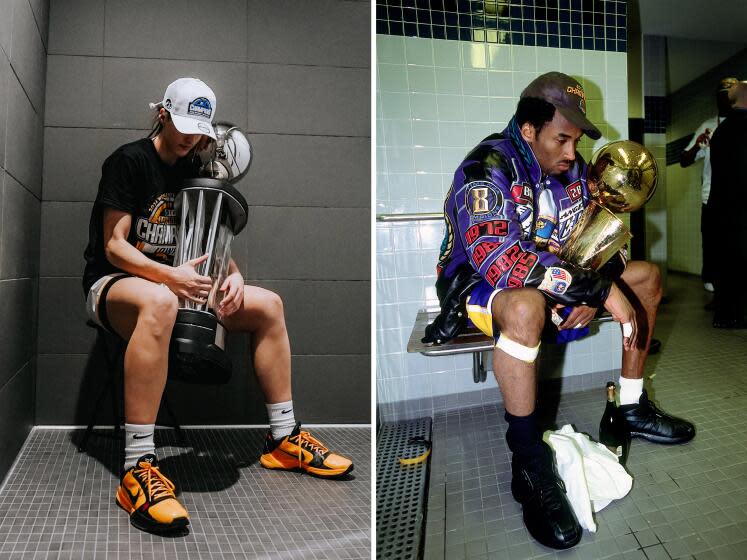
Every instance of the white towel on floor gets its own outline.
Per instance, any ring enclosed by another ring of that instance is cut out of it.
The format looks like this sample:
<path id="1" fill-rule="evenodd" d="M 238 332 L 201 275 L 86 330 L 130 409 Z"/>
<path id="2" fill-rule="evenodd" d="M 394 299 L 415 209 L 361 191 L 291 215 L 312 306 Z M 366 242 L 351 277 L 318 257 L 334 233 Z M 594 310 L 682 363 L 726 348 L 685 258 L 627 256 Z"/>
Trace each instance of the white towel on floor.
<path id="1" fill-rule="evenodd" d="M 545 432 L 543 438 L 553 448 L 558 471 L 566 487 L 568 498 L 581 526 L 591 532 L 595 532 L 597 528 L 591 511 L 598 512 L 609 504 L 612 500 L 621 498 L 628 494 L 632 486 L 632 478 L 619 463 L 617 456 L 600 443 L 592 441 L 584 434 L 578 433 L 568 424 L 558 430 Z"/>

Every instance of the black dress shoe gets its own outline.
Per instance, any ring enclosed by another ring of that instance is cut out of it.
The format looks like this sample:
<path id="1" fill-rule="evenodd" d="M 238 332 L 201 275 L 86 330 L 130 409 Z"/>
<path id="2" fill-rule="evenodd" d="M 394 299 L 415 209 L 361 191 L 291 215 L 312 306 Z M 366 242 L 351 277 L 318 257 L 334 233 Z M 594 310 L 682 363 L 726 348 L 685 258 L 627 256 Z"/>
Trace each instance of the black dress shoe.
<path id="1" fill-rule="evenodd" d="M 553 549 L 565 549 L 575 546 L 580 540 L 582 531 L 566 495 L 565 487 L 556 470 L 551 448 L 543 442 L 540 455 L 529 458 L 523 458 L 514 453 L 512 460 L 513 477 L 511 487 L 514 498 L 522 505 L 524 522 L 530 534 L 540 543 Z"/>
<path id="2" fill-rule="evenodd" d="M 661 341 L 658 339 L 652 338 L 650 342 L 648 354 L 651 355 L 657 354 L 660 351 L 661 347 Z"/>
<path id="3" fill-rule="evenodd" d="M 693 424 L 684 420 L 667 414 L 657 408 L 653 402 L 648 399 L 647 393 L 644 389 L 638 404 L 620 405 L 619 411 L 629 429 L 631 437 L 640 437 L 656 443 L 677 444 L 684 443 L 691 440 L 696 433 Z"/>

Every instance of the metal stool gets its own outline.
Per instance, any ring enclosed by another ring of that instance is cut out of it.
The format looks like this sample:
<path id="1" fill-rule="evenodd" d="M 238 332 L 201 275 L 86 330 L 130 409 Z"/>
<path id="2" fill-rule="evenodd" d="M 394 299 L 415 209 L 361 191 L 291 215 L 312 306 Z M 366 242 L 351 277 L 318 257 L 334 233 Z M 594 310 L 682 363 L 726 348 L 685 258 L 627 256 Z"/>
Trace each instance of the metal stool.
<path id="1" fill-rule="evenodd" d="M 94 404 L 88 425 L 79 442 L 78 447 L 79 453 L 84 451 L 97 419 L 103 402 L 107 398 L 107 393 L 111 394 L 114 423 L 114 437 L 118 438 L 121 431 L 120 424 L 125 420 L 117 395 L 117 379 L 123 375 L 124 365 L 124 352 L 127 342 L 120 337 L 107 331 L 88 319 L 87 326 L 96 329 L 98 337 L 103 341 L 106 364 L 106 381 Z M 161 402 L 172 423 L 166 425 L 174 428 L 179 440 L 183 442 L 183 433 L 177 419 L 168 402 L 167 390 L 165 387 Z"/>

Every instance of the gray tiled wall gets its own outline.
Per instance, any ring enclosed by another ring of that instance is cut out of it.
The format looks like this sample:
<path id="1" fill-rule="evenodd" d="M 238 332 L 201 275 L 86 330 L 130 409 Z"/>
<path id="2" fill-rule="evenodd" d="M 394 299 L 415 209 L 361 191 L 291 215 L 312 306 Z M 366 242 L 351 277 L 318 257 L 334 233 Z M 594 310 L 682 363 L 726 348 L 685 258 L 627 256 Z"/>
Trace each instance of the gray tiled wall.
<path id="1" fill-rule="evenodd" d="M 48 9 L 46 0 L 7 0 L 0 3 L 0 480 L 4 477 L 34 422 L 34 397 L 37 369 L 35 356 L 36 346 L 41 196 L 42 128 L 44 110 L 47 16 Z"/>
<path id="2" fill-rule="evenodd" d="M 370 422 L 370 2 L 327 0 L 313 3 L 251 1 L 51 0 L 49 12 L 49 48 L 44 129 L 40 250 L 37 424 L 85 423 L 101 370 L 92 330 L 86 326 L 80 281 L 91 203 L 95 199 L 102 161 L 119 145 L 146 135 L 150 118 L 148 102 L 159 100 L 170 80 L 192 74 L 210 83 L 217 95 L 216 119 L 230 121 L 248 131 L 255 157 L 250 173 L 237 185 L 251 206 L 248 228 L 235 240 L 234 255 L 247 281 L 277 291 L 283 298 L 293 354 L 294 398 L 298 418 L 308 422 Z M 234 362 L 234 377 L 223 387 L 173 387 L 171 401 L 182 423 L 265 423 L 264 405 L 250 368 L 247 337 L 232 336 L 228 348 Z"/>

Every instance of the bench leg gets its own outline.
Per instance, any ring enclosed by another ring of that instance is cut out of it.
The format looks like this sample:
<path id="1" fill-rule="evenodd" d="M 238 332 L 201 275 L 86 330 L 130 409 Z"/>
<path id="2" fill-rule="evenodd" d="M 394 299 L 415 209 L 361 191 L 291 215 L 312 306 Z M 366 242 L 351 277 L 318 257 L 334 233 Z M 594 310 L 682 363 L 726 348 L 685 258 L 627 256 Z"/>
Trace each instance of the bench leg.
<path id="1" fill-rule="evenodd" d="M 89 423 L 79 442 L 78 449 L 79 452 L 83 452 L 86 448 L 87 442 L 93 430 L 102 402 L 106 398 L 106 394 L 112 386 L 112 379 L 108 377 L 107 381 L 102 389 L 100 394 L 94 405 L 94 409 L 91 415 Z"/>
<path id="2" fill-rule="evenodd" d="M 484 364 L 484 356 L 482 351 L 478 351 L 473 353 L 473 379 L 475 383 L 485 382 L 487 377 L 487 371 Z"/>
<path id="3" fill-rule="evenodd" d="M 184 444 L 185 442 L 184 435 L 176 416 L 172 410 L 168 399 L 166 390 L 165 389 L 162 398 L 162 402 L 164 406 L 166 414 L 169 416 L 172 422 L 175 433 L 180 444 Z"/>
<path id="4" fill-rule="evenodd" d="M 121 411 L 118 397 L 117 384 L 113 381 L 110 382 L 111 390 L 113 421 L 114 435 L 115 439 L 119 438 L 121 429 L 120 428 L 123 418 L 123 414 Z M 122 370 L 116 370 L 117 374 Z"/>

